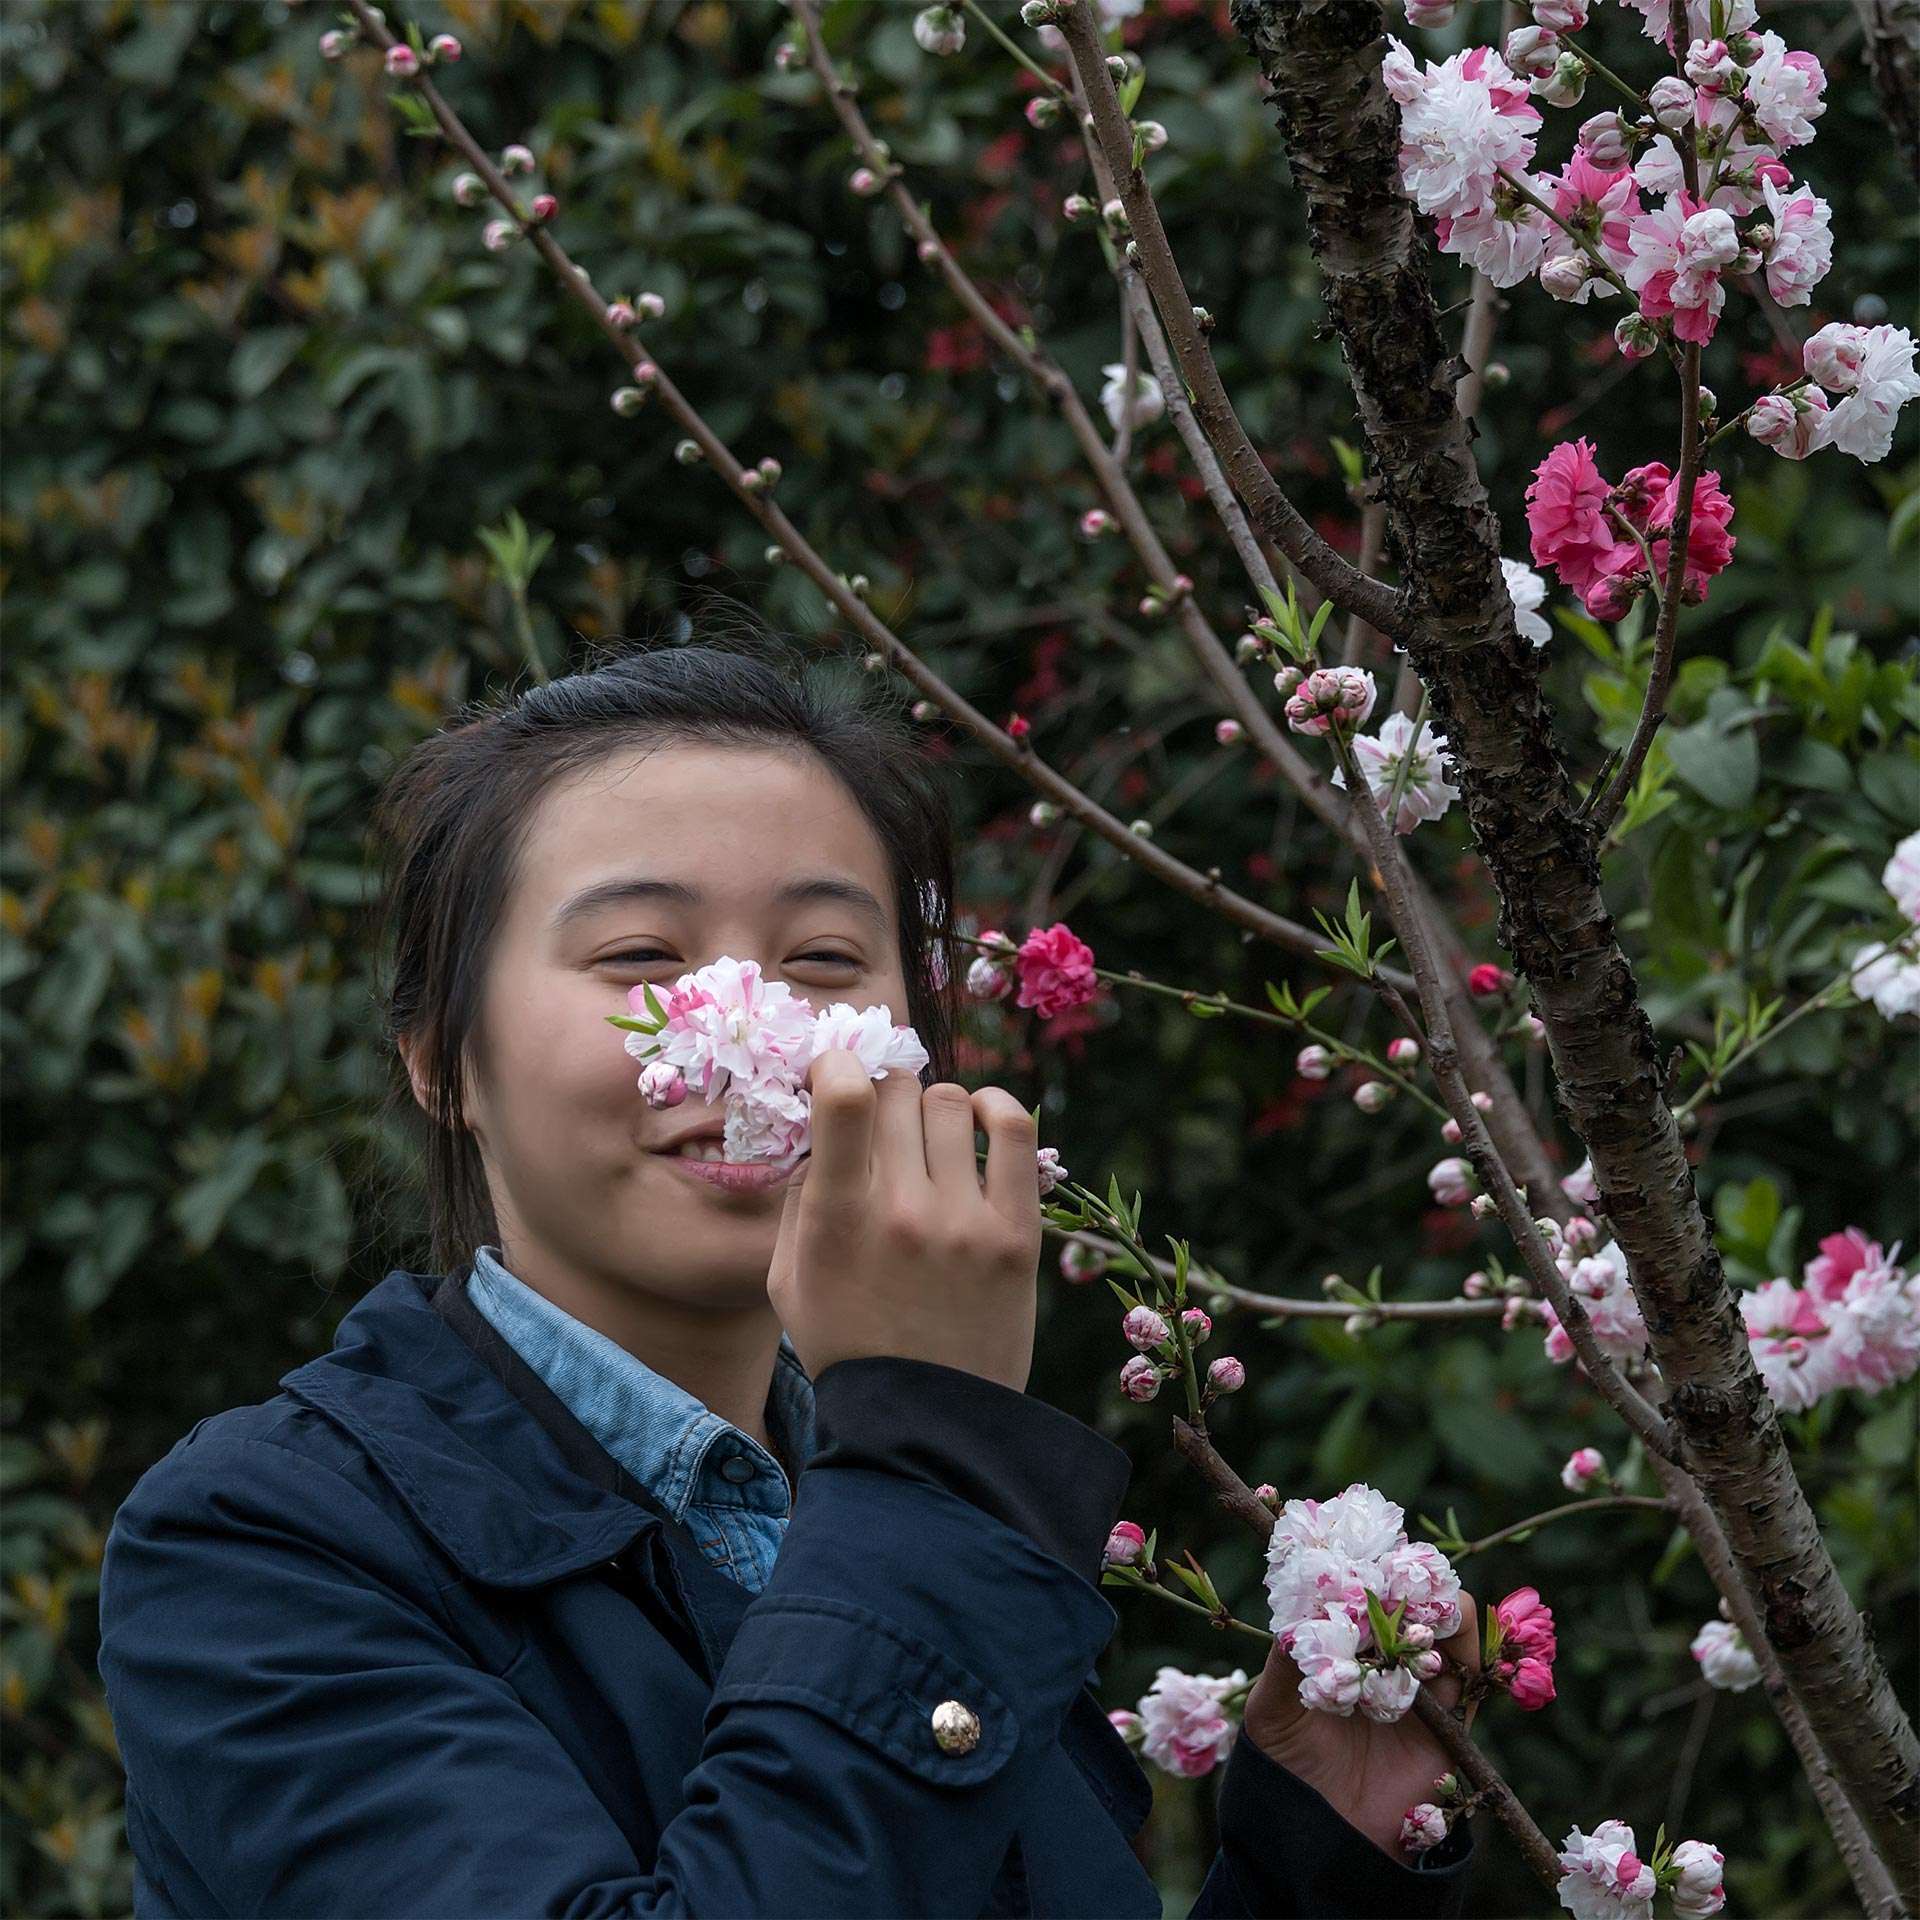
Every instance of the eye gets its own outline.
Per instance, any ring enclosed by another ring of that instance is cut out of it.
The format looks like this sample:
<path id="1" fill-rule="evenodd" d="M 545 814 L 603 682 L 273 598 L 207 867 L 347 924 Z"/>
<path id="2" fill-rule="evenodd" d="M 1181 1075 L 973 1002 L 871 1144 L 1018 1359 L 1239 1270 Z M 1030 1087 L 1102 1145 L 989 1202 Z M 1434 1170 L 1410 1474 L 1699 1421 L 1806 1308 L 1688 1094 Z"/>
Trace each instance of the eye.
<path id="1" fill-rule="evenodd" d="M 603 958 L 596 964 L 648 964 L 671 957 L 667 950 L 656 948 L 629 949 Z M 826 950 L 812 950 L 797 956 L 798 959 L 849 968 L 859 968 L 860 962 L 851 956 Z"/>

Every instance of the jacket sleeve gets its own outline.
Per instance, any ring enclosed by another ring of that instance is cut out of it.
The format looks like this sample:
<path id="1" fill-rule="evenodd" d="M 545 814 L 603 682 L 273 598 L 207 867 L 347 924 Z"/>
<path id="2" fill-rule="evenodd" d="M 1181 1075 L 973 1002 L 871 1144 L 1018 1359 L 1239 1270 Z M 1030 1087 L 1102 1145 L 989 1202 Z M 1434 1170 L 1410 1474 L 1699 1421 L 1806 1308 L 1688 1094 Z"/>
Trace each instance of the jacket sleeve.
<path id="1" fill-rule="evenodd" d="M 205 1436 L 150 1472 L 116 1518 L 103 1566 L 101 1664 L 128 1774 L 182 1881 L 176 1910 L 303 1916 L 538 1914 L 593 1920 L 649 1915 L 979 1915 L 1022 1812 L 1025 1789 L 1118 1619 L 1098 1588 L 1027 1534 L 956 1492 L 974 1466 L 928 1441 L 917 1472 L 894 1471 L 861 1428 L 859 1395 L 836 1390 L 826 1369 L 824 1445 L 804 1469 L 774 1574 L 744 1616 L 718 1673 L 682 1808 L 661 1830 L 655 1858 L 641 1861 L 561 1747 L 502 1676 L 477 1663 L 457 1635 L 416 1539 L 373 1489 L 296 1450 L 256 1438 Z M 1127 1456 L 1065 1413 L 966 1374 L 982 1391 L 945 1408 L 951 1440 L 990 1451 L 993 1411 L 1051 1426 L 1049 1447 L 1016 1465 L 1032 1478 L 1011 1500 L 1037 1517 L 1081 1475 L 1122 1490 Z M 949 1752 L 936 1736 L 933 1710 L 952 1700 L 978 1719 L 978 1739 Z"/>
<path id="2" fill-rule="evenodd" d="M 1350 1823 L 1316 1789 L 1264 1753 L 1242 1726 L 1228 1761 L 1219 1799 L 1220 1846 L 1187 1920 L 1305 1920 L 1312 1915 L 1334 1920 L 1452 1920 L 1462 1912 L 1476 1847 L 1468 1822 L 1459 1820 L 1445 1841 L 1411 1865 L 1397 1863 Z"/>

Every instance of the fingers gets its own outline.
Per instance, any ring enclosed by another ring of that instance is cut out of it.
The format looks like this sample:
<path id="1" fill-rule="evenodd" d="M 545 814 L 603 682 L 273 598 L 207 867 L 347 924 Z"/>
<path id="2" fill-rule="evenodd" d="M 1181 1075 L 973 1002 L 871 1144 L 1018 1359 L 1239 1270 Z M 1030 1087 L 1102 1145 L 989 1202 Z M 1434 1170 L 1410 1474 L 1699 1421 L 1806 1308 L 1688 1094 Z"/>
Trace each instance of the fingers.
<path id="1" fill-rule="evenodd" d="M 989 1204 L 1014 1224 L 1024 1227 L 1038 1219 L 1037 1125 L 1024 1105 L 1004 1088 L 988 1086 L 972 1093 L 973 1118 L 988 1138 L 985 1191 Z"/>
<path id="2" fill-rule="evenodd" d="M 923 1127 L 923 1088 L 916 1074 L 891 1068 L 880 1082 L 869 1082 L 875 1093 L 875 1116 L 872 1146 L 872 1178 L 877 1189 L 898 1195 L 932 1188 Z"/>
<path id="3" fill-rule="evenodd" d="M 813 1190 L 813 1203 L 840 1200 L 863 1203 L 867 1194 L 875 1124 L 875 1089 L 858 1059 L 848 1049 L 829 1049 L 810 1064 L 805 1083 L 811 1095 L 809 1175 L 806 1184 Z"/>
<path id="4" fill-rule="evenodd" d="M 1437 1643 L 1440 1651 L 1452 1661 L 1472 1672 L 1482 1665 L 1480 1653 L 1480 1631 L 1476 1604 L 1472 1595 L 1463 1590 L 1460 1596 L 1461 1625 L 1452 1635 Z M 1460 1701 L 1463 1681 L 1449 1670 L 1433 1683 L 1433 1691 L 1443 1704 L 1452 1707 Z M 1466 1709 L 1469 1725 L 1478 1705 L 1477 1700 Z"/>
<path id="5" fill-rule="evenodd" d="M 963 1199 L 978 1199 L 981 1188 L 974 1141 L 975 1125 L 974 1097 L 960 1084 L 946 1080 L 926 1087 L 922 1095 L 921 1108 L 927 1172 L 935 1186 Z"/>

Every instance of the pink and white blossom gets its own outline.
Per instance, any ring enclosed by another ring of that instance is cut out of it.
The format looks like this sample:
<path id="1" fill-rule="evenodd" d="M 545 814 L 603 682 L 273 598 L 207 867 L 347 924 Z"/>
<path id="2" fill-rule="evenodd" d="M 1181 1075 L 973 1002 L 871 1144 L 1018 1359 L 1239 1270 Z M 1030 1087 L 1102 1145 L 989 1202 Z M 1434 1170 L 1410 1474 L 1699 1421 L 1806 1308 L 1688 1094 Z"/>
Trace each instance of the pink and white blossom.
<path id="1" fill-rule="evenodd" d="M 1804 187 L 1788 190 L 1768 179 L 1761 184 L 1774 235 L 1765 253 L 1765 278 L 1770 295 L 1782 306 L 1807 305 L 1813 289 L 1830 269 L 1833 255 L 1829 205 Z"/>
<path id="2" fill-rule="evenodd" d="M 1920 961 L 1881 942 L 1871 942 L 1855 950 L 1849 967 L 1852 990 L 1860 999 L 1872 1002 L 1887 1020 L 1920 1014 Z"/>
<path id="3" fill-rule="evenodd" d="M 1639 214 L 1629 223 L 1628 242 L 1632 257 L 1622 272 L 1627 284 L 1639 297 L 1641 312 L 1651 319 L 1671 316 L 1677 337 L 1702 344 L 1711 338 L 1726 297 L 1719 276 L 1739 255 L 1740 247 L 1732 216 L 1723 208 L 1703 206 L 1682 188 L 1666 197 L 1659 208 Z"/>
<path id="4" fill-rule="evenodd" d="M 1309 735 L 1324 735 L 1336 726 L 1346 732 L 1363 725 L 1373 708 L 1378 693 L 1371 670 L 1344 666 L 1318 669 L 1308 674 L 1287 698 L 1285 712 L 1290 730 Z"/>
<path id="5" fill-rule="evenodd" d="M 1606 1470 L 1604 1457 L 1599 1450 L 1589 1445 L 1575 1450 L 1568 1458 L 1560 1473 L 1561 1482 L 1567 1489 L 1576 1493 L 1584 1492 L 1595 1478 L 1603 1476 Z"/>
<path id="6" fill-rule="evenodd" d="M 1446 737 L 1435 732 L 1430 722 L 1423 721 L 1415 739 L 1412 718 L 1399 710 L 1387 715 L 1376 735 L 1355 735 L 1350 746 L 1369 789 L 1383 803 L 1399 781 L 1401 788 L 1393 822 L 1396 833 L 1406 834 L 1423 820 L 1439 819 L 1459 796 L 1459 789 L 1448 783 L 1441 757 Z M 1336 767 L 1330 777 L 1334 786 L 1346 787 L 1344 768 Z"/>
<path id="7" fill-rule="evenodd" d="M 1808 52 L 1789 50 L 1779 34 L 1764 29 L 1756 36 L 1761 52 L 1746 66 L 1745 95 L 1765 139 L 1777 150 L 1784 151 L 1810 142 L 1814 137 L 1813 121 L 1825 111 L 1824 92 L 1827 77 L 1816 56 Z"/>
<path id="8" fill-rule="evenodd" d="M 1137 1703 L 1144 1757 L 1167 1772 L 1188 1778 L 1204 1776 L 1226 1759 L 1234 1743 L 1238 1726 L 1222 1703 L 1227 1697 L 1247 1687 L 1249 1677 L 1242 1668 L 1220 1677 L 1190 1674 L 1170 1665 L 1162 1665 L 1149 1692 Z"/>
<path id="9" fill-rule="evenodd" d="M 1750 407 L 1745 428 L 1752 439 L 1789 459 L 1799 460 L 1826 445 L 1829 433 L 1829 403 L 1822 389 L 1809 386 L 1790 393 L 1765 394 Z"/>
<path id="10" fill-rule="evenodd" d="M 1868 464 L 1884 458 L 1890 449 L 1900 408 L 1920 395 L 1920 376 L 1915 369 L 1916 342 L 1909 330 L 1882 324 L 1865 329 L 1854 346 L 1859 360 L 1850 387 L 1830 410 L 1828 443 Z M 1823 387 L 1833 384 L 1814 375 Z"/>
<path id="11" fill-rule="evenodd" d="M 1632 1827 L 1621 1821 L 1610 1820 L 1602 1822 L 1589 1836 L 1576 1825 L 1570 1829 L 1557 1856 L 1563 1872 L 1556 1891 L 1561 1904 L 1578 1920 L 1650 1920 L 1657 1876 L 1637 1855 Z"/>
<path id="12" fill-rule="evenodd" d="M 1902 917 L 1920 926 L 1920 830 L 1904 837 L 1896 846 L 1881 874 L 1882 883 L 1892 897 Z"/>
<path id="13" fill-rule="evenodd" d="M 1520 173 L 1531 163 L 1540 113 L 1527 99 L 1527 84 L 1492 47 L 1472 47 L 1420 71 L 1406 47 L 1389 35 L 1389 52 L 1382 75 L 1401 107 L 1400 177 L 1402 186 L 1423 213 L 1459 217 L 1476 211 L 1490 196 L 1500 171 Z"/>
<path id="14" fill-rule="evenodd" d="M 1673 1878 L 1667 1889 L 1675 1912 L 1686 1920 L 1702 1920 L 1721 1911 L 1726 1902 L 1722 1876 L 1725 1855 L 1719 1849 L 1699 1840 L 1684 1840 L 1675 1847 L 1667 1863 Z"/>

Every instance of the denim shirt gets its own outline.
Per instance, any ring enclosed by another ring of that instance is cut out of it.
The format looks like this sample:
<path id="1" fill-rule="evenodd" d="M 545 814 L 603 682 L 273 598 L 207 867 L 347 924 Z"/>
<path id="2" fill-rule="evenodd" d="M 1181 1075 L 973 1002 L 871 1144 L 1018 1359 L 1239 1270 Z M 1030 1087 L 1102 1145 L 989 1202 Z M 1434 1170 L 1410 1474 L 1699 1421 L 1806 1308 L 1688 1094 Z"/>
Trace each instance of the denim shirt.
<path id="1" fill-rule="evenodd" d="M 791 1487 L 779 1461 L 753 1438 L 607 1337 L 572 1316 L 506 1270 L 497 1247 L 478 1247 L 466 1288 L 474 1306 L 613 1457 L 690 1530 L 709 1564 L 755 1593 L 764 1590 L 791 1514 Z M 765 1411 L 768 1428 L 797 1474 L 815 1450 L 813 1386 L 788 1337 L 781 1335 Z"/>

